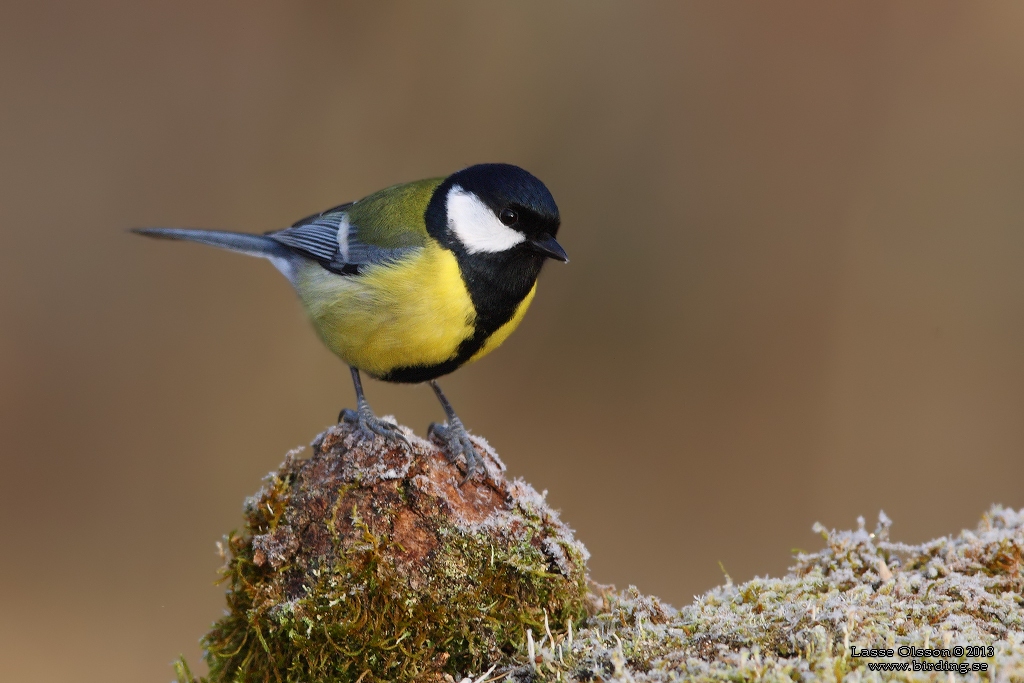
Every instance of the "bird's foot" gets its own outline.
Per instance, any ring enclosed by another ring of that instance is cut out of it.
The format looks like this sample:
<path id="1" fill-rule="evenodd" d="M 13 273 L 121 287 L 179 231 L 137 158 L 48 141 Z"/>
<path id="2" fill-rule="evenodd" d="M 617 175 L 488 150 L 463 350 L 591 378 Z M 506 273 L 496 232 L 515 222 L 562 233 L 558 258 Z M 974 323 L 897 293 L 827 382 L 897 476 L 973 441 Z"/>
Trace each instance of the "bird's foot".
<path id="1" fill-rule="evenodd" d="M 359 406 L 359 410 L 343 409 L 339 415 L 338 422 L 345 422 L 353 425 L 366 437 L 372 440 L 375 435 L 383 437 L 387 441 L 398 441 L 407 446 L 411 445 L 408 438 L 402 433 L 398 425 L 381 419 L 375 416 L 368 406 Z"/>
<path id="2" fill-rule="evenodd" d="M 482 460 L 470 439 L 468 433 L 459 419 L 455 418 L 452 422 L 443 424 L 431 423 L 428 429 L 428 435 L 436 436 L 445 442 L 449 448 L 446 456 L 449 462 L 454 464 L 458 454 L 462 453 L 465 457 L 467 469 L 464 477 L 458 487 L 462 486 L 478 471 L 485 471 Z"/>

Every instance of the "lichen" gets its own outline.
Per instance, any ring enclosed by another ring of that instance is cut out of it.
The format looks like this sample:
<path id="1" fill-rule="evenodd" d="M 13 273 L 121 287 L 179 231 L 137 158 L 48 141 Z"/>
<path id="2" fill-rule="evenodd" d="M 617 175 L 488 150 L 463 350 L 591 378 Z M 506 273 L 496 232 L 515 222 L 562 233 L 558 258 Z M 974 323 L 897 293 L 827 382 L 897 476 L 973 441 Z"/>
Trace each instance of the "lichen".
<path id="1" fill-rule="evenodd" d="M 483 439 L 476 442 L 485 455 L 486 476 L 457 487 L 462 475 L 435 445 L 408 434 L 410 446 L 368 439 L 344 424 L 325 432 L 313 443 L 311 459 L 303 460 L 294 451 L 245 505 L 245 528 L 226 538 L 227 611 L 203 640 L 210 681 L 397 681 L 438 679 L 445 672 L 481 670 L 495 662 L 508 662 L 525 647 L 528 629 L 542 629 L 545 622 L 580 624 L 588 612 L 586 550 L 529 484 L 504 479 L 502 464 Z M 178 666 L 179 681 L 196 681 L 183 661 Z"/>

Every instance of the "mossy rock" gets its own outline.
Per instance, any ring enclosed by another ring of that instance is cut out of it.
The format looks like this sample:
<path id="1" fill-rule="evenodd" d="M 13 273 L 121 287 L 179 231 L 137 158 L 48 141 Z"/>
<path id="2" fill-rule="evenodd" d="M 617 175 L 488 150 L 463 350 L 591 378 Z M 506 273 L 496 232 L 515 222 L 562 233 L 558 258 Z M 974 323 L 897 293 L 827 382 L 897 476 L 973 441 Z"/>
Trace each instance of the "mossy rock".
<path id="1" fill-rule="evenodd" d="M 916 545 L 889 541 L 890 520 L 882 513 L 876 530 L 828 531 L 817 525 L 827 547 L 815 553 L 800 553 L 789 575 L 716 587 L 678 610 L 631 587 L 621 593 L 586 579 L 586 552 L 533 488 L 520 481 L 506 482 L 500 460 L 480 439 L 488 475 L 458 487 L 461 474 L 434 445 L 410 436 L 412 447 L 386 447 L 380 439 L 367 442 L 344 426 L 319 436 L 308 461 L 292 455 L 246 505 L 246 530 L 227 539 L 228 612 L 204 639 L 212 681 L 464 681 L 467 674 L 502 683 L 668 682 L 895 680 L 946 682 L 954 678 L 1024 682 L 1024 512 L 994 506 L 977 530 Z M 179 682 L 197 683 L 182 660 L 178 665 Z M 863 654 L 872 648 L 892 648 L 897 656 Z M 904 656 L 909 647 L 933 652 Z M 539 638 L 526 645 L 528 628 Z"/>
<path id="2" fill-rule="evenodd" d="M 525 651 L 526 631 L 543 632 L 546 616 L 553 627 L 564 628 L 570 619 L 578 625 L 588 610 L 586 550 L 535 490 L 520 480 L 509 482 L 495 453 L 480 439 L 487 474 L 458 487 L 462 475 L 436 445 L 409 435 L 410 447 L 368 438 L 341 424 L 318 436 L 310 459 L 300 459 L 294 451 L 255 496 L 246 501 L 244 532 L 228 536 L 226 569 L 228 612 L 203 639 L 211 681 L 396 681 L 441 679 L 444 673 L 480 671 L 496 663 L 510 663 Z M 182 661 L 179 665 L 179 680 L 195 681 Z"/>

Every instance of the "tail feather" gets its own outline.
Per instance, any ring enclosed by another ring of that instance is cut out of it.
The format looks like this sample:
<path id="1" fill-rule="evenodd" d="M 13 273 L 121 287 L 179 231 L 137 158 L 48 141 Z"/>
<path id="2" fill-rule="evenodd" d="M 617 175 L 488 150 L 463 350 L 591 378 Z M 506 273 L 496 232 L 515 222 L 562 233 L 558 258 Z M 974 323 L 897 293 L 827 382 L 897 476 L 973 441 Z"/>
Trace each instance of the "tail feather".
<path id="1" fill-rule="evenodd" d="M 228 249 L 257 256 L 269 257 L 274 256 L 284 256 L 287 250 L 283 245 L 268 236 L 222 231 L 166 228 L 135 228 L 132 232 L 150 237 L 161 239 L 192 241 Z"/>
<path id="2" fill-rule="evenodd" d="M 231 250 L 253 256 L 268 258 L 278 270 L 282 272 L 289 280 L 293 280 L 295 255 L 286 246 L 267 236 L 223 231 L 168 228 L 134 228 L 131 232 L 153 238 L 161 239 L 191 241 Z"/>

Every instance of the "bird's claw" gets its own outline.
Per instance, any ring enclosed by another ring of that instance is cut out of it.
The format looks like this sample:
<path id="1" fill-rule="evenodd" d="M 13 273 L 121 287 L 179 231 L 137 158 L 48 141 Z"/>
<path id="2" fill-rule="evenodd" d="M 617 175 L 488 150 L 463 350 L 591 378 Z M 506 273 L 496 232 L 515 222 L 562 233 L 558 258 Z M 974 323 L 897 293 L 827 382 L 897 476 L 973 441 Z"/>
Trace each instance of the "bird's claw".
<path id="1" fill-rule="evenodd" d="M 465 456 L 467 469 L 464 477 L 458 487 L 462 487 L 477 471 L 483 471 L 483 463 L 460 420 L 455 419 L 454 424 L 447 424 L 431 423 L 428 429 L 428 434 L 436 436 L 445 442 L 449 448 L 446 457 L 450 463 L 454 464 L 458 454 L 461 453 Z"/>
<path id="2" fill-rule="evenodd" d="M 354 425 L 364 435 L 371 439 L 376 435 L 383 437 L 386 441 L 397 440 L 408 446 L 410 445 L 408 438 L 402 433 L 398 425 L 378 418 L 369 409 L 363 410 L 354 410 L 346 408 L 340 412 L 338 422 L 344 422 Z"/>

